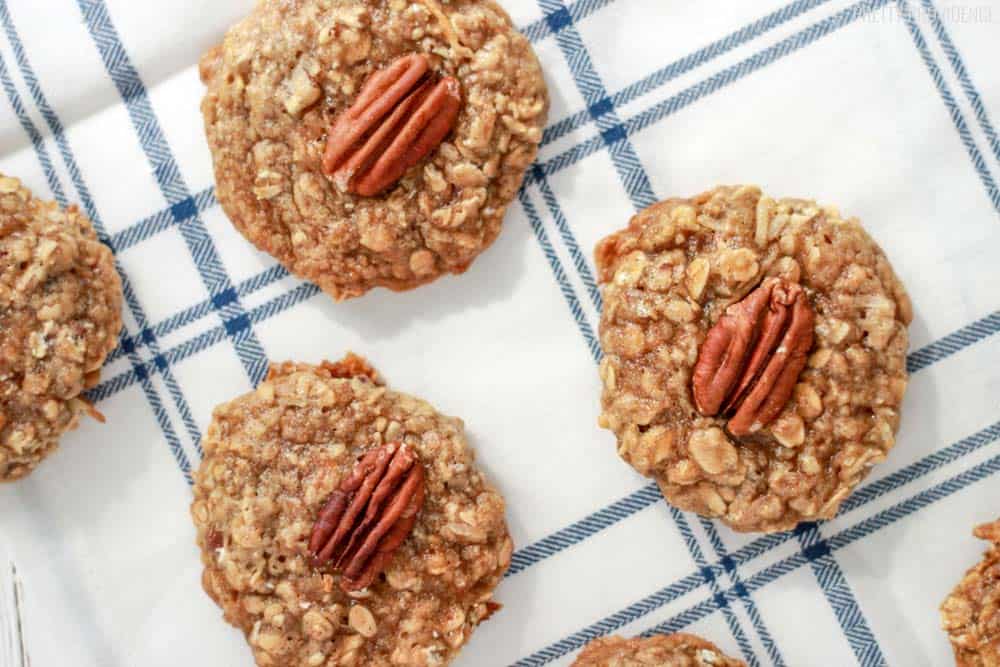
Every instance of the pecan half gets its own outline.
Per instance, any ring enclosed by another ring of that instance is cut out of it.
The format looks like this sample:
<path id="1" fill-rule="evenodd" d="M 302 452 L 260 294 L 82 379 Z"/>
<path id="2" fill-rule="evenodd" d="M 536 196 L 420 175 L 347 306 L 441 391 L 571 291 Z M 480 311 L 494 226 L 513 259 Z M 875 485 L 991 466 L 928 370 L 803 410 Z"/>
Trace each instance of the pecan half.
<path id="1" fill-rule="evenodd" d="M 412 450 L 405 445 L 389 443 L 366 454 L 331 496 L 315 524 L 309 546 L 318 565 L 330 563 L 342 572 L 341 587 L 346 593 L 367 588 L 385 568 L 412 529 L 424 500 L 425 491 L 423 467 Z"/>
<path id="2" fill-rule="evenodd" d="M 323 165 L 325 174 L 329 175 L 340 190 L 368 197 L 380 194 L 402 177 L 404 173 L 431 153 L 452 130 L 456 122 L 461 103 L 460 85 L 454 77 L 448 77 L 435 81 L 427 57 L 421 54 L 412 54 L 398 59 L 386 68 L 369 77 L 354 103 L 336 119 L 329 133 Z"/>
<path id="3" fill-rule="evenodd" d="M 790 398 L 814 341 L 814 314 L 802 286 L 777 278 L 769 278 L 741 301 L 730 306 L 708 334 L 701 348 L 692 376 L 693 396 L 698 411 L 705 416 L 725 415 L 729 417 L 727 428 L 733 436 L 744 436 L 756 431 L 776 418 Z"/>

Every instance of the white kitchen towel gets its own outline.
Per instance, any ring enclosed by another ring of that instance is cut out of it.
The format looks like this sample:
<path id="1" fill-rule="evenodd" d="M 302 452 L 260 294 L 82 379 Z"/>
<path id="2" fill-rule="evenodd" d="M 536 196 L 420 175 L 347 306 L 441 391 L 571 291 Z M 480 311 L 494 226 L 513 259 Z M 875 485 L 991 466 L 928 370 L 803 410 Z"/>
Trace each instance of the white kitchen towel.
<path id="1" fill-rule="evenodd" d="M 997 65 L 1000 1 L 989 0 L 504 0 L 515 21 L 536 46 L 551 89 L 553 108 L 538 162 L 510 211 L 500 238 L 467 272 L 404 295 L 381 291 L 338 305 L 254 250 L 230 225 L 214 198 L 211 165 L 199 113 L 198 57 L 251 8 L 251 0 L 0 0 L 0 171 L 20 177 L 39 195 L 81 205 L 116 252 L 126 286 L 125 331 L 93 397 L 108 423 L 86 422 L 30 479 L 0 488 L 0 538 L 15 551 L 24 582 L 28 640 L 34 666 L 251 665 L 251 653 L 199 587 L 200 568 L 189 511 L 191 477 L 213 406 L 249 390 L 264 374 L 268 360 L 338 358 L 348 348 L 369 357 L 391 384 L 465 420 L 480 461 L 508 500 L 510 525 L 519 549 L 497 595 L 505 609 L 477 631 L 458 665 L 568 665 L 584 642 L 601 635 L 685 630 L 703 635 L 752 665 L 948 665 L 952 658 L 936 607 L 982 550 L 970 530 L 1000 513 L 1000 225 L 1000 69 Z M 600 303 L 591 251 L 597 240 L 658 199 L 744 181 L 758 183 L 774 196 L 810 196 L 860 218 L 888 253 L 914 301 L 910 385 L 897 446 L 831 522 L 772 536 L 742 535 L 666 506 L 655 487 L 617 459 L 612 435 L 598 429 L 597 327 Z"/>

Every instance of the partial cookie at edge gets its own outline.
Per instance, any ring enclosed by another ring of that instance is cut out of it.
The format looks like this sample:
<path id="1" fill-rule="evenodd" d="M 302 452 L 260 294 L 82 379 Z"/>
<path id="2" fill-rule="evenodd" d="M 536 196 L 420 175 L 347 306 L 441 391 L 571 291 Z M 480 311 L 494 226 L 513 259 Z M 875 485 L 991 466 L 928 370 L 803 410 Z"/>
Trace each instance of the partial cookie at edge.
<path id="1" fill-rule="evenodd" d="M 679 633 L 671 635 L 656 635 L 649 637 L 628 639 L 616 636 L 597 639 L 589 643 L 574 662 L 572 667 L 746 667 L 744 662 L 726 656 L 712 643 L 694 635 Z"/>
<path id="2" fill-rule="evenodd" d="M 1000 664 L 1000 520 L 978 526 L 974 532 L 975 536 L 990 543 L 989 548 L 980 562 L 968 570 L 963 578 L 942 604 L 940 609 L 942 625 L 949 636 L 954 652 L 956 665 L 960 667 L 989 667 Z"/>
<path id="3" fill-rule="evenodd" d="M 57 203 L 38 200 L 16 179 L 0 175 L 0 387 L 0 482 L 11 481 L 27 476 L 58 447 L 61 436 L 77 426 L 81 415 L 101 416 L 80 394 L 96 384 L 106 356 L 115 348 L 121 325 L 122 288 L 110 248 L 100 243 L 90 222 L 74 205 L 62 210 Z"/>

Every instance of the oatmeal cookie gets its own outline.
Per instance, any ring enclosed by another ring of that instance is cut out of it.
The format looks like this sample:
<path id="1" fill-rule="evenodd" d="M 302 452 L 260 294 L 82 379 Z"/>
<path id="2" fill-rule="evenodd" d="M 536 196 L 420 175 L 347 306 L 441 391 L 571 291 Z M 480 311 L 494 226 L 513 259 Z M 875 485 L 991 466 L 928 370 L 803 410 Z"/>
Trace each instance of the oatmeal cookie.
<path id="1" fill-rule="evenodd" d="M 111 251 L 99 242 L 90 221 L 74 206 L 62 210 L 56 203 L 37 200 L 19 181 L 0 174 L 0 483 L 23 478 L 56 449 L 61 435 L 76 427 L 82 414 L 100 416 L 80 393 L 96 384 L 105 358 L 116 345 L 121 325 L 122 290 Z"/>
<path id="2" fill-rule="evenodd" d="M 754 186 L 721 187 L 689 199 L 669 199 L 634 216 L 628 228 L 601 241 L 595 253 L 604 299 L 600 333 L 604 356 L 599 369 L 603 385 L 601 426 L 616 433 L 619 454 L 639 472 L 656 479 L 667 501 L 682 509 L 717 518 L 738 531 L 780 531 L 806 521 L 833 517 L 842 501 L 893 446 L 907 380 L 906 357 L 912 304 L 883 252 L 855 219 L 843 219 L 836 209 L 800 199 L 770 199 Z"/>
<path id="3" fill-rule="evenodd" d="M 954 650 L 956 664 L 960 667 L 992 667 L 1000 665 L 1000 520 L 979 526 L 973 531 L 976 537 L 990 542 L 990 547 L 982 561 L 967 572 L 965 576 L 941 606 L 942 625 L 948 634 Z"/>
<path id="4" fill-rule="evenodd" d="M 267 380 L 254 391 L 216 409 L 204 443 L 206 456 L 197 474 L 192 512 L 204 566 L 203 587 L 223 610 L 226 620 L 244 632 L 259 665 L 444 665 L 452 660 L 480 623 L 500 607 L 492 599 L 493 591 L 510 562 L 513 548 L 505 520 L 503 499 L 476 467 L 459 419 L 443 416 L 423 401 L 385 388 L 376 372 L 358 357 L 350 356 L 343 362 L 317 366 L 289 363 L 273 366 Z"/>
<path id="5" fill-rule="evenodd" d="M 234 225 L 258 248 L 272 255 L 294 274 L 314 282 L 337 300 L 357 297 L 378 286 L 400 291 L 417 287 L 447 273 L 461 274 L 497 238 L 505 211 L 536 154 L 548 110 L 547 91 L 539 64 L 529 42 L 514 29 L 506 12 L 490 0 L 264 0 L 201 60 L 201 74 L 208 90 L 202 105 L 208 141 L 214 159 L 218 198 Z"/>
<path id="6" fill-rule="evenodd" d="M 615 636 L 594 640 L 587 645 L 574 663 L 572 667 L 745 667 L 745 662 L 727 657 L 713 644 L 694 635 L 680 633 L 671 635 L 657 635 L 646 638 L 627 639 Z"/>

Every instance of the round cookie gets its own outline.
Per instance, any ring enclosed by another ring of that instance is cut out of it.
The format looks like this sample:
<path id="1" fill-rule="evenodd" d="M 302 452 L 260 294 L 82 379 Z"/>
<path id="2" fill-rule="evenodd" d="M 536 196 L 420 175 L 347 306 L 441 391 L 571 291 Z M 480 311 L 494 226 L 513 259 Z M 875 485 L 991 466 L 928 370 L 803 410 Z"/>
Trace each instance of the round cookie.
<path id="1" fill-rule="evenodd" d="M 514 29 L 507 14 L 491 0 L 262 0 L 248 17 L 229 31 L 223 43 L 203 56 L 200 72 L 208 90 L 202 106 L 208 140 L 214 160 L 217 198 L 236 227 L 258 248 L 272 255 L 294 274 L 314 282 L 338 301 L 359 296 L 378 286 L 407 291 L 447 273 L 461 274 L 497 238 L 505 211 L 537 151 L 548 110 L 547 91 L 539 64 L 529 42 Z M 358 194 L 323 167 L 328 139 L 373 76 L 414 53 L 427 62 L 432 79 L 448 79 L 461 104 L 450 134 L 419 156 L 389 188 L 371 197 Z"/>
<path id="2" fill-rule="evenodd" d="M 679 633 L 671 635 L 657 635 L 646 638 L 627 639 L 616 636 L 598 639 L 589 643 L 574 662 L 572 667 L 745 667 L 745 662 L 727 657 L 713 644 L 694 635 Z"/>
<path id="3" fill-rule="evenodd" d="M 848 494 L 893 447 L 907 381 L 906 360 L 911 303 L 884 254 L 856 220 L 844 220 L 835 209 L 804 200 L 764 198 L 757 187 L 719 187 L 690 199 L 669 199 L 634 216 L 628 228 L 601 241 L 595 253 L 604 299 L 600 333 L 605 355 L 599 370 L 603 383 L 601 426 L 616 433 L 619 455 L 640 472 L 655 479 L 670 504 L 718 519 L 739 531 L 780 531 L 805 521 L 832 517 Z"/>
<path id="4" fill-rule="evenodd" d="M 385 388 L 365 361 L 351 355 L 339 363 L 316 366 L 289 363 L 273 366 L 267 380 L 253 392 L 217 408 L 204 442 L 206 456 L 197 473 L 192 511 L 204 566 L 203 587 L 223 610 L 226 620 L 244 632 L 259 665 L 444 665 L 452 660 L 479 624 L 500 607 L 492 601 L 493 591 L 510 563 L 513 547 L 504 518 L 504 501 L 476 467 L 459 419 L 443 416 L 423 401 Z M 373 453 L 397 444 L 415 457 L 422 474 L 422 505 L 409 532 L 395 550 L 379 550 L 390 556 L 365 589 L 347 585 L 346 567 L 318 556 L 312 544 L 339 494 Z"/>
<path id="5" fill-rule="evenodd" d="M 122 289 L 110 249 L 99 242 L 90 221 L 74 205 L 64 210 L 55 203 L 37 200 L 18 180 L 0 175 L 0 483 L 23 478 L 56 449 L 63 434 L 77 426 L 82 413 L 104 420 L 80 394 L 97 383 L 99 372 L 108 354 L 116 346 L 121 324 Z"/>
<path id="6" fill-rule="evenodd" d="M 990 542 L 990 546 L 982 561 L 970 569 L 942 605 L 940 609 L 943 627 L 948 634 L 954 650 L 955 662 L 958 667 L 987 667 L 1000 664 L 1000 520 L 979 526 L 973 531 L 976 537 Z"/>

